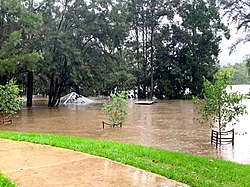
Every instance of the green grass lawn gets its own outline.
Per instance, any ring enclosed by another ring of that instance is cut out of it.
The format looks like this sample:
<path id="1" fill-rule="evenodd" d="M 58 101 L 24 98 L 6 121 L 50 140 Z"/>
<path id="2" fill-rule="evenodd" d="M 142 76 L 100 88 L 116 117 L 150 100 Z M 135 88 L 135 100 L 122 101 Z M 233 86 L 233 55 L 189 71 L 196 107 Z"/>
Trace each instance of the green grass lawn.
<path id="1" fill-rule="evenodd" d="M 15 187 L 15 185 L 8 179 L 4 176 L 4 175 L 0 174 L 0 187 Z"/>
<path id="2" fill-rule="evenodd" d="M 227 161 L 199 156 L 174 152 L 147 147 L 110 141 L 96 140 L 84 138 L 46 134 L 14 133 L 16 132 L 0 132 L 0 138 L 31 142 L 59 147 L 69 149 L 107 158 L 129 165 L 131 165 L 145 170 L 153 172 L 174 180 L 185 183 L 191 186 L 208 187 L 237 187 L 250 186 L 250 165 L 243 165 Z"/>

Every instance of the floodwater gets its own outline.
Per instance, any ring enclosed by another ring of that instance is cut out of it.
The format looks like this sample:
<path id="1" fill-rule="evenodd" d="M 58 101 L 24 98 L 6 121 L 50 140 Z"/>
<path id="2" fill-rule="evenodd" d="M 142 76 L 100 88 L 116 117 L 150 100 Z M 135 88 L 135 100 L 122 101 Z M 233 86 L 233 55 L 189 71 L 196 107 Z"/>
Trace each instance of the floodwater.
<path id="1" fill-rule="evenodd" d="M 231 145 L 224 146 L 220 149 L 216 150 L 214 146 L 210 145 L 210 126 L 206 124 L 199 124 L 195 119 L 197 112 L 192 101 L 175 100 L 165 101 L 159 101 L 152 105 L 136 105 L 133 100 L 129 100 L 127 108 L 128 116 L 125 123 L 122 128 L 113 128 L 107 127 L 102 130 L 102 121 L 106 119 L 100 108 L 105 100 L 95 100 L 95 103 L 83 106 L 77 105 L 60 106 L 59 108 L 50 108 L 46 107 L 46 100 L 42 99 L 35 99 L 33 108 L 22 108 L 20 112 L 12 125 L 5 124 L 0 126 L 0 130 L 11 131 L 48 133 L 66 135 L 85 137 L 100 139 L 111 140 L 153 147 L 181 152 L 201 155 L 216 158 L 220 158 L 244 164 L 250 164 L 250 125 L 248 123 L 250 116 L 244 116 L 242 121 L 235 126 L 235 145 L 233 149 Z M 250 100 L 246 100 L 246 101 L 250 109 Z"/>

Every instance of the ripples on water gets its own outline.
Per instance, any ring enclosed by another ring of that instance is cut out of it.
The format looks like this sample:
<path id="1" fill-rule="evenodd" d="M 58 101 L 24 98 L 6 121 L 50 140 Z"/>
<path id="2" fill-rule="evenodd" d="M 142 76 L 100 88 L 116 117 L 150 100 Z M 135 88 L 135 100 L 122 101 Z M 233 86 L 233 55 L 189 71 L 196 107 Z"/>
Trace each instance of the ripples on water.
<path id="1" fill-rule="evenodd" d="M 46 108 L 46 100 L 34 100 L 34 105 L 31 109 L 23 108 L 15 120 L 13 125 L 4 125 L 0 127 L 0 130 L 27 132 L 52 133 L 56 134 L 76 136 L 87 137 L 98 139 L 112 140 L 148 146 L 182 152 L 207 156 L 217 158 L 221 158 L 241 163 L 250 164 L 250 135 L 249 116 L 244 116 L 239 124 L 234 127 L 236 132 L 235 139 L 235 146 L 233 150 L 231 146 L 225 146 L 220 150 L 216 150 L 210 143 L 210 129 L 209 125 L 199 124 L 193 119 L 196 113 L 194 105 L 191 101 L 173 100 L 175 101 L 158 101 L 156 104 L 148 106 L 144 105 L 135 105 L 133 101 L 129 101 L 127 108 L 128 116 L 126 122 L 122 128 L 107 128 L 103 130 L 101 123 L 106 118 L 101 111 L 101 107 L 104 100 L 96 100 L 96 103 L 85 106 L 76 105 L 62 106 L 58 108 Z M 250 109 L 250 100 L 247 100 L 246 103 Z"/>

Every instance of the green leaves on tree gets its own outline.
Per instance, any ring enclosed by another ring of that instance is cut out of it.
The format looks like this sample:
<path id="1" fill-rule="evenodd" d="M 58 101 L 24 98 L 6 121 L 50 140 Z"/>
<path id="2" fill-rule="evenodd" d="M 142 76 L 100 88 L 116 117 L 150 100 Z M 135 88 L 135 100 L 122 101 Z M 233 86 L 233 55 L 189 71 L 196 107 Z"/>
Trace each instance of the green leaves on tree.
<path id="1" fill-rule="evenodd" d="M 122 93 L 112 94 L 111 93 L 112 101 L 109 103 L 105 103 L 103 106 L 102 110 L 104 113 L 108 118 L 109 122 L 113 125 L 123 124 L 125 121 L 126 115 L 127 117 L 127 111 L 126 113 L 125 107 L 127 103 L 127 93 L 124 91 L 120 92 Z"/>
<path id="2" fill-rule="evenodd" d="M 20 110 L 22 103 L 23 105 L 24 100 L 20 98 L 19 97 L 19 89 L 18 87 L 13 80 L 10 80 L 5 86 L 1 85 L 0 86 L 0 112 L 2 112 L 7 118 L 11 118 L 14 117 L 18 110 Z"/>
<path id="3" fill-rule="evenodd" d="M 220 10 L 215 1 L 199 0 L 195 1 L 181 0 L 170 1 L 157 0 L 100 1 L 68 0 L 64 1 L 46 0 L 39 1 L 15 0 L 1 0 L 0 6 L 0 82 L 5 83 L 15 76 L 18 83 L 23 87 L 27 86 L 27 94 L 31 100 L 34 89 L 34 94 L 41 94 L 49 96 L 48 106 L 57 106 L 62 95 L 74 91 L 86 96 L 90 95 L 109 94 L 116 90 L 136 90 L 139 97 L 143 98 L 156 96 L 160 98 L 183 98 L 187 89 L 194 95 L 200 95 L 203 84 L 202 76 L 211 81 L 213 75 L 219 68 L 218 63 L 219 43 L 223 35 L 228 32 L 227 27 L 220 22 Z"/>
<path id="4" fill-rule="evenodd" d="M 211 126 L 217 125 L 219 129 L 225 128 L 228 123 L 237 121 L 238 117 L 242 115 L 246 114 L 246 106 L 242 104 L 242 100 L 245 99 L 245 95 L 241 94 L 238 92 L 233 92 L 227 93 L 226 87 L 232 85 L 232 81 L 233 73 L 232 69 L 227 68 L 223 68 L 217 72 L 213 77 L 213 83 L 204 78 L 204 82 L 203 99 L 200 99 L 196 97 L 193 97 L 193 101 L 198 104 L 198 106 L 201 115 L 201 119 L 210 122 Z"/>

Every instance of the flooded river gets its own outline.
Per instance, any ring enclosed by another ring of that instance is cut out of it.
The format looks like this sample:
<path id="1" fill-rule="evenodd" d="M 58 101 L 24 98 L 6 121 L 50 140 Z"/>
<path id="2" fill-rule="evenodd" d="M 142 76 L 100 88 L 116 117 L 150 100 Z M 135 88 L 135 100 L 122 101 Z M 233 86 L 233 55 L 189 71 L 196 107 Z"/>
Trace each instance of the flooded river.
<path id="1" fill-rule="evenodd" d="M 58 108 L 46 108 L 46 100 L 35 99 L 33 107 L 29 109 L 24 107 L 19 114 L 12 125 L 1 125 L 0 130 L 13 131 L 28 132 L 49 133 L 93 138 L 98 139 L 112 140 L 129 143 L 182 152 L 207 156 L 216 158 L 220 158 L 246 164 L 250 164 L 250 124 L 248 124 L 250 116 L 245 116 L 241 122 L 235 128 L 235 145 L 233 150 L 231 146 L 225 146 L 220 150 L 216 150 L 210 143 L 210 129 L 209 125 L 199 124 L 194 118 L 197 112 L 192 102 L 179 100 L 167 101 L 158 101 L 153 105 L 137 105 L 133 103 L 136 101 L 129 101 L 127 106 L 128 116 L 126 122 L 122 128 L 108 128 L 102 129 L 102 121 L 107 119 L 101 111 L 101 106 L 105 100 L 98 100 L 94 103 L 89 105 L 83 106 L 76 105 L 62 106 Z M 250 101 L 247 101 L 249 105 L 250 109 Z"/>

